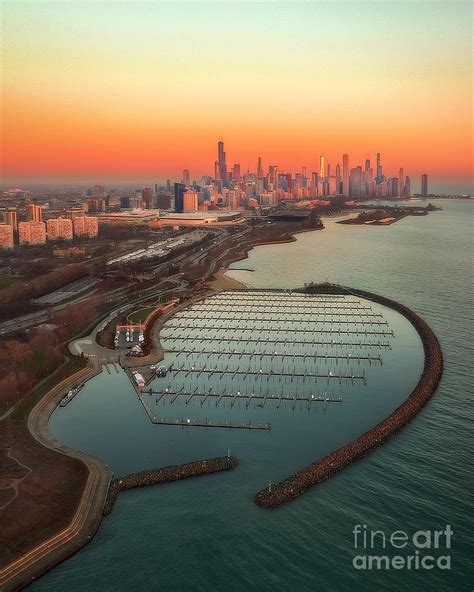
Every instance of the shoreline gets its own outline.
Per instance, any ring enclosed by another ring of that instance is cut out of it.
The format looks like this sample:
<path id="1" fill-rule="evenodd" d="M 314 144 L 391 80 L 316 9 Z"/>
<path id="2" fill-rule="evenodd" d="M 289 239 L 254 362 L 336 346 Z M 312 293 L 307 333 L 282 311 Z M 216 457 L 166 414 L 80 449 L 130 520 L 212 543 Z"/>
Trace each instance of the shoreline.
<path id="1" fill-rule="evenodd" d="M 87 468 L 88 472 L 82 495 L 71 522 L 63 529 L 39 543 L 0 570 L 0 589 L 4 592 L 22 589 L 77 551 L 90 541 L 100 526 L 104 501 L 112 474 L 105 462 L 90 454 L 73 449 L 55 440 L 48 430 L 48 419 L 63 397 L 65 391 L 74 384 L 83 384 L 100 373 L 101 369 L 91 366 L 87 366 L 54 386 L 34 407 L 29 415 L 27 425 L 29 433 L 41 446 L 78 460 Z"/>
<path id="2" fill-rule="evenodd" d="M 234 278 L 224 275 L 229 271 L 233 270 L 228 268 L 231 264 L 248 259 L 248 255 L 250 251 L 257 247 L 269 245 L 273 245 L 290 243 L 298 241 L 295 235 L 310 232 L 324 230 L 324 226 L 321 228 L 307 228 L 289 229 L 292 231 L 285 230 L 285 233 L 278 237 L 252 241 L 248 244 L 244 242 L 242 246 L 236 247 L 234 251 L 229 253 L 224 258 L 218 271 L 213 275 L 223 277 L 236 285 L 228 288 L 216 287 L 217 290 L 228 289 L 237 289 L 248 288 L 249 286 L 243 282 Z M 209 282 L 212 286 L 214 282 Z"/>
<path id="3" fill-rule="evenodd" d="M 435 393 L 443 374 L 443 357 L 440 345 L 435 335 L 427 323 L 416 313 L 406 306 L 389 298 L 360 289 L 355 289 L 329 284 L 305 288 L 299 291 L 309 293 L 325 293 L 320 290 L 334 290 L 328 293 L 352 294 L 376 302 L 394 309 L 410 321 L 418 333 L 423 344 L 425 358 L 423 371 L 417 384 L 406 400 L 387 417 L 362 435 L 333 452 L 307 466 L 289 477 L 259 491 L 254 498 L 256 505 L 267 508 L 274 508 L 293 500 L 318 484 L 323 482 L 383 444 L 387 441 L 418 415 Z"/>

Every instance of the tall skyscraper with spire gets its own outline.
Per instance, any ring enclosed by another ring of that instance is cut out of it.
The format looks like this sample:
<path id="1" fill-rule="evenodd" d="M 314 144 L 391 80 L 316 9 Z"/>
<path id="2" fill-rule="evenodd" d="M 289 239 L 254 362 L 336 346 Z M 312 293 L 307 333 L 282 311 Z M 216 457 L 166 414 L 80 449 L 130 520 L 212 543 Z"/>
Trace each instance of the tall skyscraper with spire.
<path id="1" fill-rule="evenodd" d="M 218 142 L 218 161 L 219 175 L 224 187 L 227 183 L 227 171 L 226 158 L 226 154 L 224 150 L 224 143 L 222 140 Z"/>
<path id="2" fill-rule="evenodd" d="M 350 179 L 349 160 L 349 155 L 344 153 L 343 158 L 343 196 L 348 197 L 349 195 L 349 183 Z"/>

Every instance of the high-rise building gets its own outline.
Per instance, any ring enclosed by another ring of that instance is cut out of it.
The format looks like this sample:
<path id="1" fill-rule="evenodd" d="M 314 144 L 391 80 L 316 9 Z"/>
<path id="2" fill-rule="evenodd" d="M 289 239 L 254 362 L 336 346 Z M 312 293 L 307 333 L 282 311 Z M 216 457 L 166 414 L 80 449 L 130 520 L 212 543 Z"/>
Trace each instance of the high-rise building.
<path id="1" fill-rule="evenodd" d="M 105 195 L 105 190 L 104 186 L 98 185 L 94 185 L 92 189 L 91 193 L 94 198 L 99 199 L 103 198 Z"/>
<path id="2" fill-rule="evenodd" d="M 191 185 L 190 176 L 189 170 L 188 169 L 184 169 L 186 170 L 183 170 L 183 175 L 182 182 L 188 187 Z"/>
<path id="3" fill-rule="evenodd" d="M 370 168 L 370 159 L 366 159 L 365 162 L 365 169 L 367 172 Z"/>
<path id="4" fill-rule="evenodd" d="M 166 210 L 171 208 L 171 196 L 168 194 L 157 195 L 157 200 L 156 204 L 159 209 L 164 209 Z"/>
<path id="5" fill-rule="evenodd" d="M 26 219 L 27 221 L 38 222 L 42 222 L 42 207 L 34 203 L 30 203 L 26 204 Z"/>
<path id="6" fill-rule="evenodd" d="M 426 197 L 428 194 L 428 176 L 427 174 L 423 174 L 421 178 L 421 195 L 422 197 Z"/>
<path id="7" fill-rule="evenodd" d="M 42 244 L 46 242 L 46 225 L 42 222 L 29 221 L 27 222 L 20 222 L 18 225 L 19 237 L 19 241 L 21 245 L 25 244 L 32 245 Z"/>
<path id="8" fill-rule="evenodd" d="M 399 194 L 399 187 L 398 189 L 399 180 L 397 177 L 393 177 L 389 179 L 389 196 L 392 197 L 397 197 Z"/>
<path id="9" fill-rule="evenodd" d="M 264 174 L 263 170 L 262 161 L 261 157 L 258 158 L 257 171 L 257 178 L 263 178 Z"/>
<path id="10" fill-rule="evenodd" d="M 336 194 L 340 194 L 341 192 L 341 174 L 339 162 L 336 166 L 335 172 L 336 184 Z"/>
<path id="11" fill-rule="evenodd" d="M 226 154 L 224 150 L 224 142 L 219 140 L 218 145 L 218 162 L 219 176 L 222 181 L 224 187 L 227 183 L 227 171 L 226 158 Z"/>
<path id="12" fill-rule="evenodd" d="M 198 193 L 194 191 L 188 191 L 183 192 L 183 212 L 193 212 L 198 210 Z"/>
<path id="13" fill-rule="evenodd" d="M 236 185 L 237 184 L 241 182 L 241 174 L 240 165 L 239 163 L 235 163 L 233 167 L 232 173 L 233 181 Z"/>
<path id="14" fill-rule="evenodd" d="M 351 169 L 350 174 L 349 188 L 349 192 L 350 196 L 355 197 L 362 197 L 362 169 L 361 165 L 356 167 Z"/>
<path id="15" fill-rule="evenodd" d="M 325 163 L 325 159 L 324 155 L 320 155 L 320 159 L 319 174 L 320 179 L 324 179 L 326 176 Z"/>
<path id="16" fill-rule="evenodd" d="M 13 226 L 9 224 L 0 224 L 0 249 L 11 249 L 14 247 L 14 243 Z"/>
<path id="17" fill-rule="evenodd" d="M 123 209 L 127 209 L 131 207 L 130 204 L 130 197 L 128 196 L 122 196 L 120 199 L 120 207 Z"/>
<path id="18" fill-rule="evenodd" d="M 95 199 L 91 199 L 87 200 L 87 211 L 90 212 L 97 212 L 99 209 L 99 200 Z"/>
<path id="19" fill-rule="evenodd" d="M 98 237 L 98 217 L 82 216 L 83 217 L 73 219 L 73 225 L 74 235 L 78 237 L 84 236 L 87 237 Z"/>
<path id="20" fill-rule="evenodd" d="M 381 154 L 377 152 L 377 159 L 376 178 L 376 183 L 378 184 L 382 183 L 383 179 L 382 169 L 381 160 Z"/>
<path id="21" fill-rule="evenodd" d="M 149 209 L 150 209 L 152 200 L 152 192 L 151 188 L 147 187 L 146 187 L 142 189 L 141 195 L 144 208 Z"/>
<path id="22" fill-rule="evenodd" d="M 46 223 L 47 233 L 47 239 L 50 240 L 64 239 L 65 240 L 72 240 L 73 236 L 73 220 L 66 218 L 48 219 Z"/>
<path id="23" fill-rule="evenodd" d="M 349 159 L 349 155 L 344 153 L 343 158 L 343 196 L 347 197 L 349 196 L 350 188 L 350 180 Z"/>
<path id="24" fill-rule="evenodd" d="M 175 212 L 180 213 L 184 212 L 184 193 L 186 189 L 185 185 L 182 183 L 175 183 L 174 185 L 175 197 Z"/>
<path id="25" fill-rule="evenodd" d="M 5 211 L 3 216 L 5 224 L 12 226 L 14 232 L 18 232 L 17 210 L 11 209 Z"/>
<path id="26" fill-rule="evenodd" d="M 406 175 L 404 187 L 403 194 L 405 197 L 410 197 L 411 195 L 411 184 L 410 177 Z"/>
<path id="27" fill-rule="evenodd" d="M 399 170 L 398 187 L 398 196 L 401 197 L 404 195 L 404 173 L 403 168 L 400 168 Z"/>

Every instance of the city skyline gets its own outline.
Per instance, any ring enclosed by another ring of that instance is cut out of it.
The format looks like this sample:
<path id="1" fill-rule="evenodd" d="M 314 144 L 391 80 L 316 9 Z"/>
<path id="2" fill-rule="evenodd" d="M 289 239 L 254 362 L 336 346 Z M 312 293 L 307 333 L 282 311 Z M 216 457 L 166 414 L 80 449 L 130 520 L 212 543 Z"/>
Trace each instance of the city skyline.
<path id="1" fill-rule="evenodd" d="M 291 171 L 315 167 L 322 152 L 334 166 L 345 152 L 357 163 L 381 151 L 386 166 L 395 175 L 401 165 L 415 181 L 427 172 L 434 191 L 457 191 L 460 183 L 466 193 L 472 172 L 471 117 L 470 7 L 468 3 L 361 4 L 357 3 L 274 4 L 269 28 L 269 5 L 253 4 L 251 10 L 241 10 L 237 5 L 221 4 L 217 12 L 213 4 L 117 4 L 112 12 L 106 4 L 90 3 L 86 12 L 78 4 L 46 3 L 29 4 L 20 2 L 3 7 L 4 115 L 2 183 L 95 180 L 138 180 L 178 178 L 185 167 L 195 176 L 214 175 L 208 164 L 214 162 L 215 138 L 224 137 L 231 148 L 227 155 L 228 168 L 238 161 L 243 171 L 259 157 Z"/>

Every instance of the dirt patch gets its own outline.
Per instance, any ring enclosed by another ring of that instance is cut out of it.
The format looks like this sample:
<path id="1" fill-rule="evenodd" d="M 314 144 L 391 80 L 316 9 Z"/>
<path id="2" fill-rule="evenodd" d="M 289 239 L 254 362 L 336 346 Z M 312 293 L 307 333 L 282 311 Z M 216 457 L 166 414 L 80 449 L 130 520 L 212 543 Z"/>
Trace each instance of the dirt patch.
<path id="1" fill-rule="evenodd" d="M 12 459 L 5 459 L 6 449 L 10 449 L 11 455 L 21 463 L 32 468 L 31 472 L 18 486 L 19 494 L 4 510 L 0 510 L 0 519 L 2 526 L 0 530 L 0 565 L 4 565 L 14 560 L 34 546 L 66 527 L 72 519 L 81 498 L 88 475 L 88 469 L 81 461 L 44 447 L 32 437 L 25 424 L 4 420 L 1 424 L 0 446 L 4 451 L 1 458 L 11 464 Z M 2 495 L 5 503 L 11 498 L 11 490 L 1 490 L 7 493 Z M 24 469 L 17 464 L 18 468 L 24 473 Z M 15 478 L 21 477 L 16 474 Z"/>

